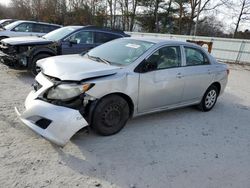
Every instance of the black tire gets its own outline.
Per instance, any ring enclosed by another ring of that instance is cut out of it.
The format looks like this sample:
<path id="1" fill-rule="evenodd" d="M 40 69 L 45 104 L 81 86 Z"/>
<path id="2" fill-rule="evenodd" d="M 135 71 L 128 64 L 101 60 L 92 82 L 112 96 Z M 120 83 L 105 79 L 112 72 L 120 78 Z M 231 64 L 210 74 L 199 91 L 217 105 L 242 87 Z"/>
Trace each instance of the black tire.
<path id="1" fill-rule="evenodd" d="M 207 89 L 207 90 L 204 95 L 202 99 L 202 100 L 198 106 L 199 109 L 205 112 L 209 111 L 213 108 L 217 101 L 218 96 L 219 92 L 218 94 L 218 88 L 216 86 L 212 85 Z"/>
<path id="2" fill-rule="evenodd" d="M 117 95 L 110 95 L 106 97 L 105 97 L 98 102 L 96 107 L 93 113 L 93 117 L 91 126 L 94 130 L 97 133 L 101 135 L 106 136 L 112 135 L 118 133 L 125 125 L 129 118 L 129 106 L 126 100 L 121 97 Z"/>
<path id="3" fill-rule="evenodd" d="M 46 54 L 39 54 L 35 56 L 32 60 L 30 65 L 30 69 L 33 75 L 36 76 L 40 71 L 36 64 L 37 61 L 44 58 L 50 57 L 52 55 Z"/>

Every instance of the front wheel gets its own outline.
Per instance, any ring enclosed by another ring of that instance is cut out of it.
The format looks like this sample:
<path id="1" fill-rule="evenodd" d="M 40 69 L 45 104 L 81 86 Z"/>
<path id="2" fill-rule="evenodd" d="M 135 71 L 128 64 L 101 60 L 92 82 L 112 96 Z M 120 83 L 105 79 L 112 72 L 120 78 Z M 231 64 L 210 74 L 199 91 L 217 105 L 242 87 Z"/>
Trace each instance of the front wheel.
<path id="1" fill-rule="evenodd" d="M 201 102 L 198 107 L 203 111 L 210 111 L 214 106 L 217 100 L 218 96 L 218 91 L 217 87 L 216 87 L 213 85 L 209 87 L 205 93 Z"/>
<path id="2" fill-rule="evenodd" d="M 124 127 L 126 123 L 129 118 L 129 106 L 126 100 L 121 97 L 117 95 L 110 95 L 106 97 L 105 97 L 98 102 L 96 107 L 93 113 L 92 125 L 91 126 L 98 134 L 106 136 L 112 135 L 118 132 Z"/>

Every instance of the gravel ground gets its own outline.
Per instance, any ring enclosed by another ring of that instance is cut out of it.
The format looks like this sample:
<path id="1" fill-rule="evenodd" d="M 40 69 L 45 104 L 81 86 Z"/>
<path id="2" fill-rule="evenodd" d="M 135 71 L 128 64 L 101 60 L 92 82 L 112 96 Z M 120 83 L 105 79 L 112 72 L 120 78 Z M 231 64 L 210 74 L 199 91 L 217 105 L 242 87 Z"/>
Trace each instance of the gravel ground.
<path id="1" fill-rule="evenodd" d="M 250 188 L 250 72 L 246 67 L 230 65 L 231 71 L 228 86 L 224 94 L 218 100 L 217 104 L 213 110 L 207 113 L 201 112 L 191 107 L 139 117 L 129 121 L 128 125 L 119 134 L 109 137 L 103 137 L 84 131 L 78 132 L 64 148 L 60 148 L 45 140 L 33 132 L 19 121 L 14 112 L 14 107 L 22 107 L 26 96 L 31 89 L 33 79 L 31 75 L 24 71 L 11 70 L 1 64 L 0 69 L 0 178 L 0 187 L 61 187 L 87 187 L 158 188 L 184 187 L 195 188 L 220 188 L 225 187 Z"/>

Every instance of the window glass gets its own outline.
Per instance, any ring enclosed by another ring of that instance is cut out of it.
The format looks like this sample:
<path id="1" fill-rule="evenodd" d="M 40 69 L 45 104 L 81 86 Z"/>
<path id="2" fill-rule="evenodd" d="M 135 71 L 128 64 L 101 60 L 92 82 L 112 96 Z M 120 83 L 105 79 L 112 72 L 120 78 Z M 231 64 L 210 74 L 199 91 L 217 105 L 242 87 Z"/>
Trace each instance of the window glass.
<path id="1" fill-rule="evenodd" d="M 189 66 L 200 65 L 209 64 L 209 61 L 205 54 L 200 51 L 200 50 L 193 48 L 185 47 L 186 61 L 186 65 Z"/>
<path id="2" fill-rule="evenodd" d="M 60 28 L 48 33 L 49 34 L 44 35 L 43 38 L 45 38 L 49 40 L 56 41 L 63 39 L 65 37 L 71 33 L 72 33 L 78 28 L 70 27 L 62 27 L 64 28 Z"/>
<path id="3" fill-rule="evenodd" d="M 88 31 L 82 31 L 78 32 L 70 36 L 69 39 L 71 41 L 76 41 L 77 44 L 93 44 L 93 33 Z"/>
<path id="4" fill-rule="evenodd" d="M 32 32 L 33 28 L 33 23 L 21 23 L 21 24 L 15 27 L 14 30 L 14 31 L 19 32 Z"/>
<path id="5" fill-rule="evenodd" d="M 10 21 L 6 21 L 0 25 L 2 25 L 2 27 L 3 27 L 8 25 L 14 21 L 15 20 L 8 20 Z"/>
<path id="6" fill-rule="evenodd" d="M 48 32 L 50 32 L 59 28 L 61 27 L 59 26 L 47 25 L 48 29 Z"/>
<path id="7" fill-rule="evenodd" d="M 95 43 L 104 43 L 115 39 L 120 38 L 118 35 L 110 34 L 109 33 L 95 32 Z"/>
<path id="8" fill-rule="evenodd" d="M 180 47 L 174 46 L 168 46 L 160 49 L 153 53 L 147 60 L 148 63 L 154 65 L 155 68 L 158 69 L 163 69 L 177 67 L 181 66 L 181 56 Z"/>
<path id="9" fill-rule="evenodd" d="M 124 66 L 125 66 L 132 63 L 149 49 L 156 43 L 154 43 L 149 42 L 140 40 L 130 39 L 118 39 L 103 44 L 93 49 L 87 54 L 86 53 L 87 58 L 89 56 L 98 57 L 106 60 L 113 64 Z"/>
<path id="10" fill-rule="evenodd" d="M 34 24 L 33 31 L 34 32 L 44 33 L 44 29 L 42 24 Z"/>

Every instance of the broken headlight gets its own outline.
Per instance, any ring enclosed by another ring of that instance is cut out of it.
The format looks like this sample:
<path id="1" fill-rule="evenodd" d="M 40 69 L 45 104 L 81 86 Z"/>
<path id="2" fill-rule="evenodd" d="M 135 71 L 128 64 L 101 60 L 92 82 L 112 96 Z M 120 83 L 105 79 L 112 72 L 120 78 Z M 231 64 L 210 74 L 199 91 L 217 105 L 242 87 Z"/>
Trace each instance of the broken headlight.
<path id="1" fill-rule="evenodd" d="M 80 95 L 81 94 L 87 91 L 95 85 L 93 84 L 85 84 L 81 85 L 73 84 L 61 84 L 55 87 L 50 88 L 47 94 L 47 98 L 49 99 L 60 100 L 69 100 Z"/>

